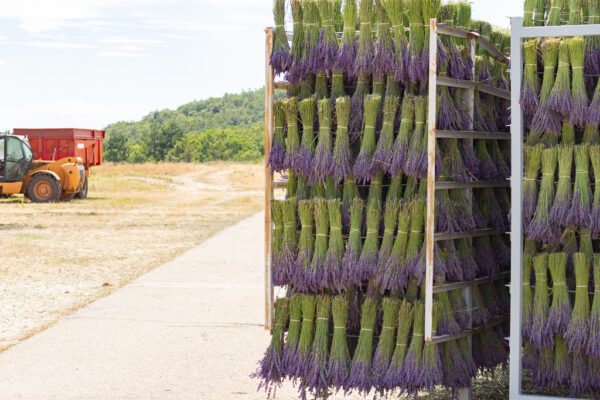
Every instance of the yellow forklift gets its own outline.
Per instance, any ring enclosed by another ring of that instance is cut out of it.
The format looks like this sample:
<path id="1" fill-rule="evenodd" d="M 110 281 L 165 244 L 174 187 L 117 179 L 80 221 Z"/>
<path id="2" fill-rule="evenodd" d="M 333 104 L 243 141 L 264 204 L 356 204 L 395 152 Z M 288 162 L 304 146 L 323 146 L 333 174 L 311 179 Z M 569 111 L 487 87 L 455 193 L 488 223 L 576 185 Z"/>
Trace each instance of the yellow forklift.
<path id="1" fill-rule="evenodd" d="M 0 196 L 8 196 L 16 194 L 22 194 L 33 202 L 38 203 L 56 202 L 61 200 L 69 201 L 83 189 L 86 178 L 85 168 L 80 157 L 68 157 L 53 161 L 34 160 L 34 154 L 26 137 L 11 135 L 0 136 Z"/>

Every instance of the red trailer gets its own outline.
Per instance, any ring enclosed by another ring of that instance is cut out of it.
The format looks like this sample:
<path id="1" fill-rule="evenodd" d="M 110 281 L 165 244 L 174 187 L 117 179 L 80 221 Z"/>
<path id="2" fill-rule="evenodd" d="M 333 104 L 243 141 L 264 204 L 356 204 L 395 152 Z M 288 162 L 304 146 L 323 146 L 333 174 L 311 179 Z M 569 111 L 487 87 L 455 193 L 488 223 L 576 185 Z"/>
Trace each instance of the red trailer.
<path id="1" fill-rule="evenodd" d="M 13 130 L 15 135 L 27 137 L 34 155 L 34 159 L 41 160 L 52 161 L 67 157 L 81 157 L 88 176 L 91 167 L 101 165 L 103 157 L 102 146 L 106 131 L 100 130 L 79 129 L 73 128 L 47 129 L 38 129 L 16 128 Z"/>
<path id="2" fill-rule="evenodd" d="M 86 178 L 82 192 L 87 196 L 87 179 L 90 175 L 90 171 L 91 167 L 101 165 L 103 158 L 103 150 L 102 146 L 105 135 L 105 131 L 101 130 L 79 129 L 75 128 L 45 128 L 39 129 L 15 128 L 13 132 L 15 135 L 27 137 L 34 155 L 35 160 L 53 161 L 68 157 L 81 157 L 86 173 Z"/>

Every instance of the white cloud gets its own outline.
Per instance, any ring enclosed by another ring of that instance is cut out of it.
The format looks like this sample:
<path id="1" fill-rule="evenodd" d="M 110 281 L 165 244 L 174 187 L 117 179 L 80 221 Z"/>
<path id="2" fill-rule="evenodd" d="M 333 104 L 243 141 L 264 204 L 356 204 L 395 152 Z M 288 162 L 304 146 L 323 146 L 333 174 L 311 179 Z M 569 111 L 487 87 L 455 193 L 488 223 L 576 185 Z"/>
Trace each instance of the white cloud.
<path id="1" fill-rule="evenodd" d="M 94 46 L 79 43 L 60 41 L 28 41 L 26 42 L 21 42 L 21 44 L 31 47 L 41 48 L 60 49 L 87 49 L 94 48 Z"/>
<path id="2" fill-rule="evenodd" d="M 200 22 L 180 19 L 153 18 L 144 20 L 144 23 L 152 27 L 176 31 L 199 32 L 207 32 L 230 31 L 240 29 L 240 26 L 231 24 L 213 23 Z"/>
<path id="3" fill-rule="evenodd" d="M 33 0 L 0 0 L 0 17 L 19 20 L 19 26 L 26 31 L 33 33 L 49 31 L 72 26 L 89 27 L 93 25 L 98 26 L 108 24 L 102 18 L 109 10 L 117 8 L 123 9 L 132 6 L 142 5 L 146 6 L 156 3 L 165 3 L 167 0 L 55 0 L 51 1 Z"/>
<path id="4" fill-rule="evenodd" d="M 111 37 L 107 37 L 99 39 L 98 40 L 99 43 L 113 44 L 130 45 L 158 45 L 166 43 L 160 40 L 152 39 L 135 38 L 131 37 L 121 36 L 113 36 Z"/>
<path id="5" fill-rule="evenodd" d="M 146 58 L 150 56 L 143 52 L 136 51 L 118 50 L 105 50 L 107 51 L 102 51 L 95 54 L 97 57 L 116 58 Z"/>

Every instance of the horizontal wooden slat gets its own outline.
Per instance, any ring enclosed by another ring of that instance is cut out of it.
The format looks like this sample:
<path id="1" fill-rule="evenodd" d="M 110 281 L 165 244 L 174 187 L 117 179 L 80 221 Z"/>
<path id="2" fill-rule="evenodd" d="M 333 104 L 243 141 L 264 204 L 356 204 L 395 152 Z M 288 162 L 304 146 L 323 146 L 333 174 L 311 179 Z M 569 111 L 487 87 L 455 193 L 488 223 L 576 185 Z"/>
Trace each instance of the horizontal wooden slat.
<path id="1" fill-rule="evenodd" d="M 439 241 L 454 240 L 466 238 L 471 238 L 504 234 L 505 232 L 500 231 L 493 229 L 481 229 L 479 230 L 470 231 L 466 232 L 448 233 L 439 233 L 435 234 L 435 242 Z"/>
<path id="2" fill-rule="evenodd" d="M 456 27 L 448 26 L 440 23 L 438 26 L 438 33 L 441 34 L 457 37 L 465 39 L 474 40 L 481 46 L 491 55 L 496 59 L 506 64 L 510 64 L 510 58 L 506 56 L 496 49 L 488 40 L 484 38 L 476 32 L 469 31 Z"/>
<path id="3" fill-rule="evenodd" d="M 466 189 L 489 188 L 510 187 L 510 182 L 508 181 L 499 182 L 479 181 L 467 182 L 463 183 L 459 182 L 444 182 L 436 181 L 436 190 Z"/>
<path id="4" fill-rule="evenodd" d="M 289 86 L 289 83 L 287 82 L 282 81 L 278 82 L 274 82 L 274 88 L 277 90 L 287 90 Z"/>
<path id="5" fill-rule="evenodd" d="M 495 140 L 510 140 L 511 138 L 510 133 L 502 132 L 491 132 L 469 131 L 460 131 L 440 130 L 436 130 L 436 138 L 441 139 L 472 139 Z"/>
<path id="6" fill-rule="evenodd" d="M 510 92 L 505 90 L 498 89 L 492 86 L 479 82 L 475 82 L 471 81 L 452 78 L 442 76 L 438 76 L 437 79 L 438 85 L 460 88 L 475 90 L 508 100 L 510 100 Z"/>
<path id="7" fill-rule="evenodd" d="M 459 339 L 477 334 L 501 324 L 508 321 L 508 316 L 502 316 L 494 319 L 487 324 L 478 326 L 472 329 L 463 331 L 455 335 L 448 335 L 434 336 L 431 341 L 431 342 L 435 344 L 439 344 Z"/>
<path id="8" fill-rule="evenodd" d="M 510 272 L 505 270 L 500 276 L 496 278 L 486 277 L 478 278 L 474 280 L 470 281 L 447 283 L 433 287 L 433 292 L 434 294 L 446 292 L 470 287 L 483 284 L 510 277 Z"/>

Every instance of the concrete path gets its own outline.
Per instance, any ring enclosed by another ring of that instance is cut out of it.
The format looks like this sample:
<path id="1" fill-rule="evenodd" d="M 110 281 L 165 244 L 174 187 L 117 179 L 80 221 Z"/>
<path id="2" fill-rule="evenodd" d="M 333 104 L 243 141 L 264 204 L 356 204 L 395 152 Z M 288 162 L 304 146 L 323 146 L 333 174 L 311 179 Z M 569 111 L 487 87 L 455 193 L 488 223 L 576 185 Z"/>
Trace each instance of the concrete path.
<path id="1" fill-rule="evenodd" d="M 269 334 L 263 330 L 263 216 L 259 214 L 231 227 L 169 263 L 145 275 L 111 295 L 93 303 L 31 338 L 0 354 L 0 400 L 28 399 L 61 400 L 179 399 L 183 400 L 208 399 L 266 399 L 266 394 L 256 392 L 257 382 L 249 378 L 269 341 Z M 293 389 L 287 387 L 277 392 L 277 399 L 297 398 Z"/>

